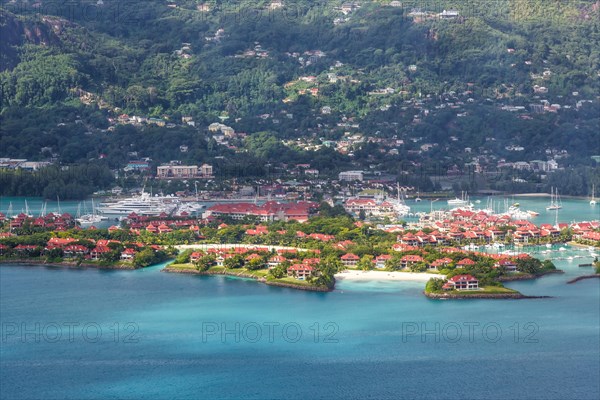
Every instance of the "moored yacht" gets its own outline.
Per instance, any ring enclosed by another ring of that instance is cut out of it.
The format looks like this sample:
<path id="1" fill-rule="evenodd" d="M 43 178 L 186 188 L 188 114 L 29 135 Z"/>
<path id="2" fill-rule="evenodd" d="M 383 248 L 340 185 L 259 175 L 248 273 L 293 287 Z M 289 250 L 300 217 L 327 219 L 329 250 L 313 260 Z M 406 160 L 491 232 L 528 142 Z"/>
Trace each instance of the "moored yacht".
<path id="1" fill-rule="evenodd" d="M 139 196 L 135 196 L 113 202 L 102 203 L 97 209 L 99 213 L 106 217 L 118 218 L 126 216 L 133 212 L 139 215 L 150 216 L 157 216 L 163 214 L 170 214 L 178 207 L 179 199 L 174 196 L 152 196 L 148 193 L 142 192 Z"/>
<path id="2" fill-rule="evenodd" d="M 554 188 L 551 188 L 551 198 L 550 205 L 545 209 L 548 210 L 557 210 L 562 209 L 562 204 L 560 200 L 560 198 L 558 194 L 558 189 L 554 190 Z"/>
<path id="3" fill-rule="evenodd" d="M 100 222 L 108 219 L 107 217 L 98 215 L 96 211 L 96 208 L 94 204 L 94 200 L 92 198 L 92 213 L 80 215 L 80 205 L 78 206 L 78 210 L 77 214 L 76 219 L 80 226 L 85 227 L 89 227 L 99 223 Z"/>
<path id="4" fill-rule="evenodd" d="M 469 200 L 468 196 L 465 191 L 461 193 L 461 198 L 456 197 L 455 199 L 451 199 L 447 201 L 447 204 L 451 206 L 460 207 L 464 207 L 466 206 L 473 207 L 473 204 L 469 202 Z"/>

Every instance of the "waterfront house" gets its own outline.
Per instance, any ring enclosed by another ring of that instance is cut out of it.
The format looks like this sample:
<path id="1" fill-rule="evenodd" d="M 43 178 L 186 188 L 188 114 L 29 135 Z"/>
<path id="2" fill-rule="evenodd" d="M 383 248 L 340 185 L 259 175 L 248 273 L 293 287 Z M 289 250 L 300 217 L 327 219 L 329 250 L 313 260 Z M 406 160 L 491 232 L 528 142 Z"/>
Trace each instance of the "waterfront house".
<path id="1" fill-rule="evenodd" d="M 422 257 L 418 255 L 406 255 L 401 258 L 401 264 L 402 268 L 407 268 L 424 261 L 423 257 Z"/>
<path id="2" fill-rule="evenodd" d="M 376 257 L 373 261 L 375 265 L 375 268 L 380 269 L 385 269 L 386 267 L 386 262 L 391 259 L 391 256 L 386 254 Z"/>
<path id="3" fill-rule="evenodd" d="M 34 253 L 38 250 L 39 246 L 34 245 L 30 245 L 18 244 L 13 250 L 20 255 L 24 255 L 28 256 L 33 254 Z"/>
<path id="4" fill-rule="evenodd" d="M 286 258 L 280 255 L 276 255 L 272 257 L 271 257 L 268 262 L 268 268 L 271 269 L 276 267 L 286 260 Z"/>
<path id="5" fill-rule="evenodd" d="M 136 252 L 133 248 L 127 248 L 121 253 L 120 258 L 121 260 L 125 261 L 129 261 L 133 260 L 134 256 L 135 256 Z"/>
<path id="6" fill-rule="evenodd" d="M 600 232 L 590 231 L 589 231 L 582 234 L 581 239 L 591 241 L 600 241 Z"/>
<path id="7" fill-rule="evenodd" d="M 300 280 L 305 280 L 311 276 L 312 276 L 314 269 L 312 266 L 301 264 L 295 264 L 287 268 L 287 275 L 290 277 L 294 277 Z"/>
<path id="8" fill-rule="evenodd" d="M 478 290 L 478 279 L 469 274 L 464 274 L 462 275 L 458 275 L 451 278 L 442 286 L 444 290 Z"/>
<path id="9" fill-rule="evenodd" d="M 453 260 L 447 257 L 443 257 L 445 258 L 438 259 L 434 261 L 430 264 L 428 268 L 431 270 L 437 270 L 446 268 L 452 261 Z"/>
<path id="10" fill-rule="evenodd" d="M 340 257 L 342 264 L 346 267 L 355 267 L 359 261 L 359 257 L 356 255 L 352 253 L 347 253 Z"/>
<path id="11" fill-rule="evenodd" d="M 84 256 L 90 253 L 89 249 L 85 246 L 81 245 L 76 245 L 72 244 L 64 247 L 63 251 L 64 253 L 64 257 L 66 258 L 70 258 L 80 256 Z"/>
<path id="12" fill-rule="evenodd" d="M 103 245 L 98 245 L 93 249 L 91 250 L 90 254 L 90 258 L 93 260 L 99 260 L 103 254 L 109 253 L 112 250 L 108 247 Z"/>
<path id="13" fill-rule="evenodd" d="M 195 263 L 198 262 L 201 257 L 202 259 L 203 253 L 201 252 L 192 252 L 190 256 L 190 261 L 191 263 Z"/>

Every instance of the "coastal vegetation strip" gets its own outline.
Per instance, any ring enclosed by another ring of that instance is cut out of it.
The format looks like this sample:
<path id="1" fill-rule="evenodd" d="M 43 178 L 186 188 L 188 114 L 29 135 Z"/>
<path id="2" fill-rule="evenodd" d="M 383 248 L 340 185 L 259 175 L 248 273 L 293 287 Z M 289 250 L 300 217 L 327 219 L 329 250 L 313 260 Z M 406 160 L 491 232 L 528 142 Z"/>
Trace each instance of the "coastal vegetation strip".
<path id="1" fill-rule="evenodd" d="M 94 268 L 101 269 L 124 270 L 133 270 L 141 268 L 129 263 L 105 263 L 92 261 L 78 262 L 80 261 L 53 260 L 49 260 L 41 258 L 12 258 L 0 257 L 0 264 L 13 264 L 20 265 L 57 267 L 78 268 Z"/>
<path id="2" fill-rule="evenodd" d="M 239 277 L 253 279 L 268 285 L 286 287 L 296 289 L 312 291 L 329 291 L 333 289 L 323 285 L 314 284 L 308 281 L 296 279 L 291 277 L 274 278 L 267 270 L 253 270 L 246 268 L 228 268 L 217 266 L 210 267 L 206 270 L 200 270 L 198 267 L 191 263 L 178 264 L 172 263 L 162 270 L 169 273 L 176 273 L 200 275 L 221 275 L 233 277 Z"/>
<path id="3" fill-rule="evenodd" d="M 563 270 L 556 269 L 552 270 L 548 270 L 542 271 L 538 273 L 516 273 L 513 275 L 506 276 L 502 276 L 498 278 L 498 282 L 509 282 L 514 281 L 525 280 L 536 279 L 549 274 L 563 274 L 564 272 Z"/>
<path id="4" fill-rule="evenodd" d="M 551 296 L 530 296 L 524 295 L 517 291 L 509 292 L 490 292 L 486 291 L 470 292 L 461 291 L 441 293 L 433 293 L 424 291 L 425 296 L 431 299 L 442 300 L 450 299 L 454 300 L 475 299 L 532 299 L 551 298 Z"/>

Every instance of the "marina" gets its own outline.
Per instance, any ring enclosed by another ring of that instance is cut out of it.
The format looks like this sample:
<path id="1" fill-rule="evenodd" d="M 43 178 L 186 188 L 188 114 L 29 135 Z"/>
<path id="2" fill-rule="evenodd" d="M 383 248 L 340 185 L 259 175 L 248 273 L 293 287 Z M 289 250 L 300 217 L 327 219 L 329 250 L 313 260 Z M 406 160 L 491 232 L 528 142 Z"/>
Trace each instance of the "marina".
<path id="1" fill-rule="evenodd" d="M 513 204 L 518 202 L 520 209 L 528 210 L 531 216 L 530 220 L 536 224 L 555 224 L 556 220 L 567 223 L 578 221 L 595 221 L 600 220 L 600 208 L 589 206 L 589 199 L 569 198 L 562 199 L 563 208 L 550 213 L 545 211 L 549 198 L 543 195 L 535 196 L 515 196 L 476 197 L 471 200 L 481 200 L 474 209 L 478 209 L 499 214 L 506 212 L 506 204 Z M 31 197 L 0 197 L 0 212 L 8 216 L 13 216 L 26 211 L 35 216 L 45 212 L 51 212 L 55 213 L 66 212 L 76 216 L 78 207 L 91 211 L 94 206 L 91 198 L 84 201 L 65 201 L 47 200 Z M 417 202 L 406 202 L 405 204 L 410 207 L 410 211 L 402 217 L 408 222 L 416 222 L 421 217 L 435 211 L 449 211 L 450 207 L 444 203 L 434 199 Z M 263 200 L 254 198 L 240 199 L 217 199 L 196 201 L 195 196 L 178 200 L 182 205 L 191 204 L 199 212 L 215 204 L 227 202 L 245 202 L 263 204 Z M 119 197 L 109 201 L 101 198 L 96 198 L 94 202 L 97 207 L 102 201 L 113 204 L 128 198 Z M 124 210 L 112 215 L 112 221 L 126 215 Z M 136 208 L 131 206 L 126 210 L 132 210 Z M 531 215 L 532 212 L 539 215 Z M 101 223 L 106 224 L 107 220 Z"/>

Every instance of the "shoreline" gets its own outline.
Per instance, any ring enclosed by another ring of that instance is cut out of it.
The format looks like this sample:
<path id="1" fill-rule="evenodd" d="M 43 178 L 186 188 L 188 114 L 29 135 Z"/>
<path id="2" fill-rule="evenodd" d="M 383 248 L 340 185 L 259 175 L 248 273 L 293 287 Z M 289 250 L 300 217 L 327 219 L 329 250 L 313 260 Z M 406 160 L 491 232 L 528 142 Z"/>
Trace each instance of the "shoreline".
<path id="1" fill-rule="evenodd" d="M 547 193 L 517 193 L 513 194 L 508 194 L 505 196 L 524 197 L 542 197 L 546 198 L 547 197 L 551 197 L 551 194 Z M 588 200 L 590 196 L 586 196 L 564 195 L 560 195 L 561 198 L 565 198 L 583 200 Z"/>
<path id="2" fill-rule="evenodd" d="M 599 247 L 592 245 L 587 245 L 575 242 L 576 241 L 571 241 L 564 243 L 566 244 L 573 247 L 582 248 L 586 248 L 592 247 L 592 248 L 600 250 L 600 247 Z"/>
<path id="3" fill-rule="evenodd" d="M 434 300 L 457 300 L 480 299 L 504 299 L 509 300 L 532 299 L 543 299 L 554 298 L 551 296 L 528 296 L 518 292 L 514 293 L 477 293 L 473 291 L 469 294 L 443 293 L 430 293 L 423 291 L 423 294 L 427 297 Z"/>
<path id="4" fill-rule="evenodd" d="M 78 265 L 76 262 L 47 262 L 44 260 L 26 259 L 22 259 L 8 260 L 4 259 L 0 261 L 0 265 L 7 264 L 12 264 L 24 266 L 45 266 L 66 268 L 75 269 L 93 268 L 94 269 L 121 270 L 133 270 L 145 268 L 145 267 L 136 268 L 132 264 L 131 266 L 117 265 L 102 265 L 87 263 L 82 263 Z"/>
<path id="5" fill-rule="evenodd" d="M 542 272 L 538 274 L 528 274 L 512 276 L 508 275 L 509 276 L 502 276 L 497 278 L 497 282 L 510 282 L 515 281 L 528 280 L 540 278 L 546 275 L 557 274 L 564 274 L 565 272 L 559 269 L 551 270 Z"/>
<path id="6" fill-rule="evenodd" d="M 186 269 L 180 268 L 172 268 L 167 266 L 160 271 L 162 272 L 189 275 L 212 276 L 218 275 L 225 276 L 251 279 L 267 285 L 314 292 L 328 292 L 333 291 L 333 289 L 317 286 L 296 284 L 285 282 L 270 281 L 264 278 L 261 278 L 251 274 L 243 273 L 245 272 L 234 273 L 222 270 L 218 271 L 201 271 L 190 268 Z"/>
<path id="7" fill-rule="evenodd" d="M 445 278 L 445 276 L 440 274 L 421 273 L 397 271 L 376 271 L 346 270 L 334 275 L 336 280 L 361 281 L 365 280 L 390 281 L 399 281 L 426 282 L 431 278 Z"/>

